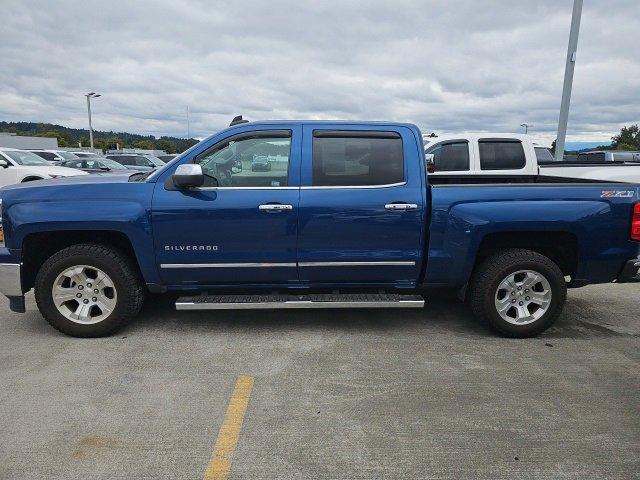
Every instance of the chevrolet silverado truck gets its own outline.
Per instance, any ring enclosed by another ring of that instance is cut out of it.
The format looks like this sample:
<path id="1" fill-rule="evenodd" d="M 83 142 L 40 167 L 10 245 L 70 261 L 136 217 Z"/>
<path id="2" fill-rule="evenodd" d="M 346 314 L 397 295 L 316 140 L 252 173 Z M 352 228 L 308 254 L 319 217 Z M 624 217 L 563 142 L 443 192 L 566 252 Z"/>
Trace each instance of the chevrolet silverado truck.
<path id="1" fill-rule="evenodd" d="M 126 175 L 88 176 L 12 186 L 0 190 L 4 244 L 0 251 L 0 291 L 8 297 L 12 311 L 25 312 L 25 293 L 34 288 L 37 305 L 44 318 L 59 331 L 78 337 L 108 336 L 139 313 L 146 293 L 178 292 L 177 310 L 207 310 L 277 308 L 422 308 L 431 288 L 454 288 L 479 318 L 503 336 L 528 337 L 547 329 L 561 313 L 568 289 L 594 283 L 639 281 L 640 277 L 640 206 L 638 185 L 600 182 L 564 183 L 430 185 L 420 130 L 415 125 L 395 123 L 310 121 L 235 122 L 227 129 L 207 138 L 156 171 Z M 250 167 L 256 156 L 272 157 L 271 168 L 258 171 Z"/>
<path id="2" fill-rule="evenodd" d="M 606 155 L 586 154 L 580 153 L 576 161 L 556 161 L 548 148 L 533 142 L 530 136 L 519 134 L 489 133 L 477 134 L 454 134 L 435 137 L 424 137 L 428 170 L 431 174 L 431 183 L 497 183 L 506 181 L 526 183 L 539 182 L 546 183 L 555 181 L 568 182 L 572 180 L 581 182 L 596 181 L 625 182 L 640 183 L 640 155 L 634 152 L 610 152 Z"/>

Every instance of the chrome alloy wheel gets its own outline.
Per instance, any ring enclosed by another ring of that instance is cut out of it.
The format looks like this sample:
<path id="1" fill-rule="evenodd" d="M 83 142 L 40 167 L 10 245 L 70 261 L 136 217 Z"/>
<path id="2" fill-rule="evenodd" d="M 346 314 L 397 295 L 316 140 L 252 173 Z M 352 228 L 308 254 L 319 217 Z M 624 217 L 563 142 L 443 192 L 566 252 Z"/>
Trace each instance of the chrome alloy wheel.
<path id="1" fill-rule="evenodd" d="M 521 270 L 507 276 L 498 286 L 495 296 L 495 306 L 500 316 L 509 323 L 516 325 L 524 325 L 532 323 L 541 318 L 547 311 L 551 303 L 552 295 L 550 283 L 541 273 L 530 270 Z"/>
<path id="2" fill-rule="evenodd" d="M 79 265 L 68 268 L 56 278 L 52 288 L 52 299 L 57 309 L 64 317 L 73 322 L 81 324 L 93 324 L 98 323 L 108 317 L 116 307 L 117 293 L 112 280 L 106 273 L 95 267 L 87 265 Z"/>

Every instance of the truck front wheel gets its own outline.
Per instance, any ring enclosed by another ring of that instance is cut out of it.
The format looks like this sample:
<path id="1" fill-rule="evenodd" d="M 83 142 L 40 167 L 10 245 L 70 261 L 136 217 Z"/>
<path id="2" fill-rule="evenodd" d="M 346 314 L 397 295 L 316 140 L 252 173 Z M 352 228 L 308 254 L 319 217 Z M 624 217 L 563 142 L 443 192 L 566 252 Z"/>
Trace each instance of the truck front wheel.
<path id="1" fill-rule="evenodd" d="M 469 301 L 475 315 L 494 330 L 505 336 L 521 338 L 535 336 L 550 327 L 558 317 L 565 303 L 567 290 L 563 274 L 558 266 L 550 259 L 536 252 L 522 249 L 509 249 L 497 253 L 485 259 L 476 269 L 470 282 Z"/>
<path id="2" fill-rule="evenodd" d="M 80 244 L 68 247 L 56 253 L 44 262 L 35 279 L 35 295 L 38 308 L 47 321 L 56 329 L 68 335 L 79 337 L 98 337 L 108 335 L 116 331 L 137 315 L 141 308 L 144 297 L 144 288 L 134 264 L 129 257 L 117 249 L 102 244 Z"/>

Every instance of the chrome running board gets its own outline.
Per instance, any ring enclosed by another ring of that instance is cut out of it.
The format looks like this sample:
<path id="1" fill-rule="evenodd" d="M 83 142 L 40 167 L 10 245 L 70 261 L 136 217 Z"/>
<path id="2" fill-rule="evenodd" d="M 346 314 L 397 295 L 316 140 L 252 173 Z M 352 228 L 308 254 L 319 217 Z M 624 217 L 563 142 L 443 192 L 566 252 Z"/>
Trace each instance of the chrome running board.
<path id="1" fill-rule="evenodd" d="M 416 295 L 384 294 L 311 294 L 309 295 L 202 295 L 187 297 L 181 297 L 175 302 L 176 310 L 223 310 L 246 309 L 310 309 L 333 308 L 339 309 L 348 308 L 423 308 L 425 301 L 422 296 Z"/>

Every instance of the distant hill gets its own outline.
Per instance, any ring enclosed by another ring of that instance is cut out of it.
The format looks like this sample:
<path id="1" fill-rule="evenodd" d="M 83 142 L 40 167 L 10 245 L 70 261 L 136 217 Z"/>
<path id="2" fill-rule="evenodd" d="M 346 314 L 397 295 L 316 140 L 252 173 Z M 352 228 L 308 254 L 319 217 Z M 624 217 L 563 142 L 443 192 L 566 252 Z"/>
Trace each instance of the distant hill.
<path id="1" fill-rule="evenodd" d="M 196 144 L 199 140 L 164 136 L 157 138 L 152 135 L 148 136 L 124 132 L 103 131 L 93 130 L 95 148 L 104 149 L 115 149 L 117 144 L 122 148 L 135 148 L 164 150 L 169 153 L 180 153 Z M 79 142 L 84 146 L 89 146 L 89 131 L 85 129 L 70 128 L 64 126 L 47 123 L 21 122 L 8 122 L 0 121 L 0 132 L 10 132 L 18 135 L 35 136 L 57 138 L 59 147 L 78 147 Z"/>
<path id="2" fill-rule="evenodd" d="M 604 147 L 611 148 L 611 140 L 605 140 L 598 142 L 565 142 L 565 151 L 579 151 L 588 149 L 592 149 L 603 146 Z"/>

